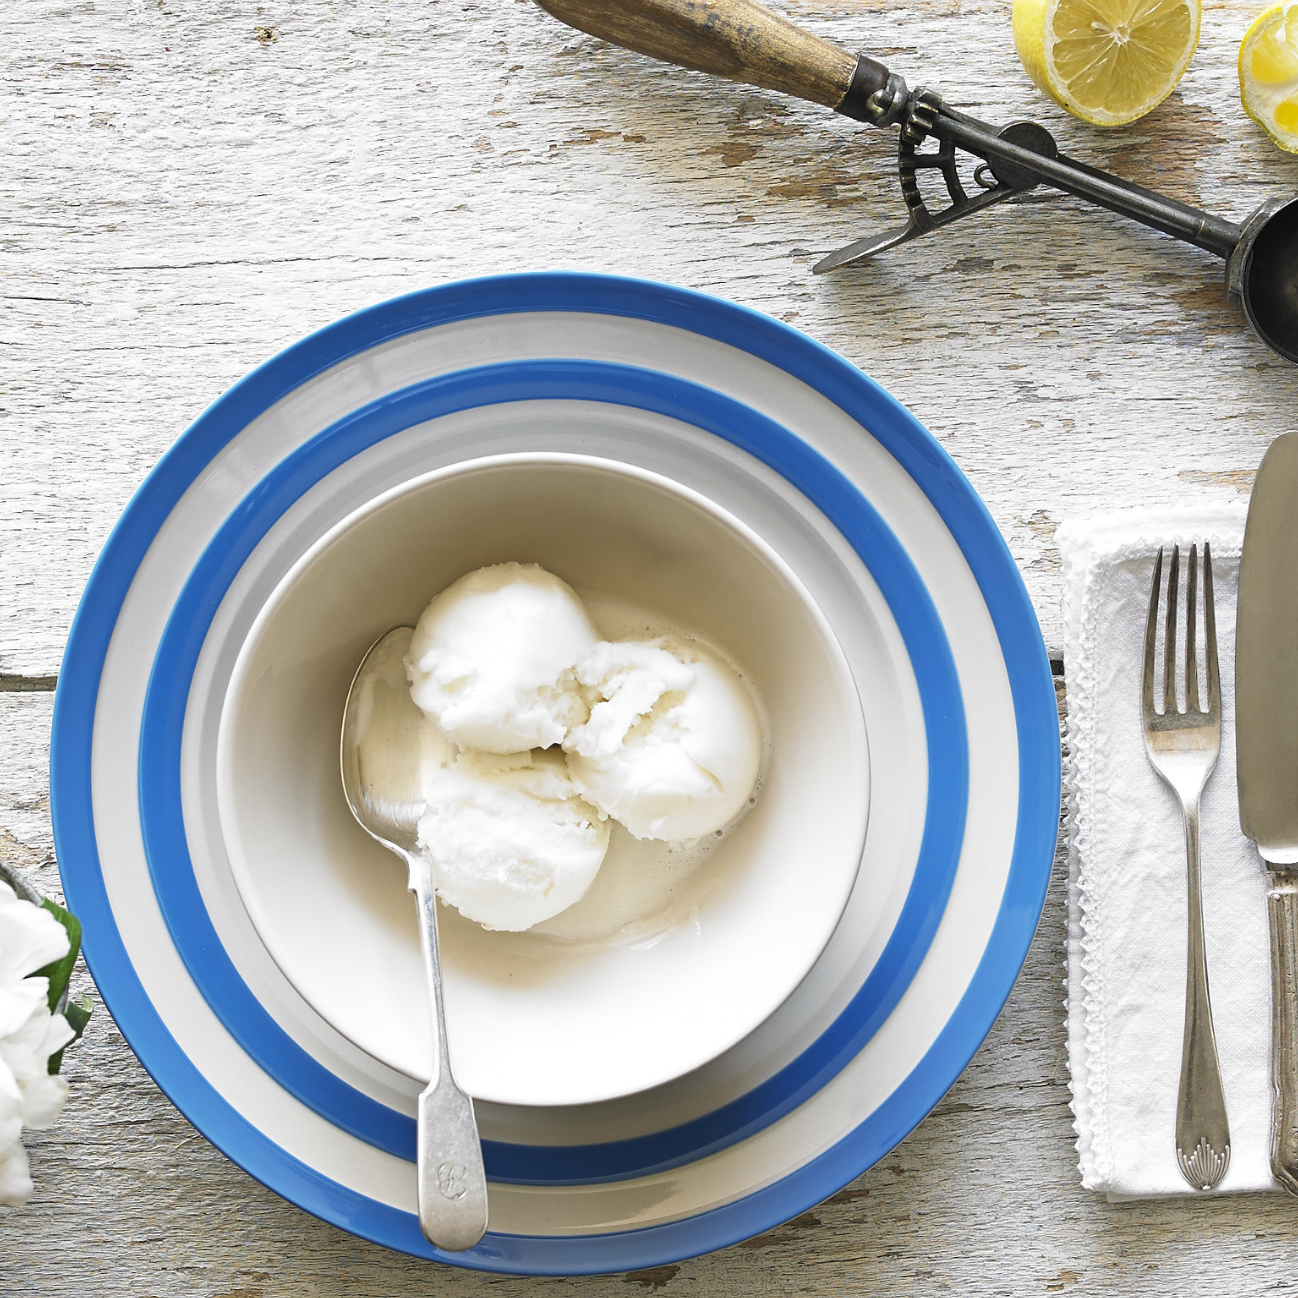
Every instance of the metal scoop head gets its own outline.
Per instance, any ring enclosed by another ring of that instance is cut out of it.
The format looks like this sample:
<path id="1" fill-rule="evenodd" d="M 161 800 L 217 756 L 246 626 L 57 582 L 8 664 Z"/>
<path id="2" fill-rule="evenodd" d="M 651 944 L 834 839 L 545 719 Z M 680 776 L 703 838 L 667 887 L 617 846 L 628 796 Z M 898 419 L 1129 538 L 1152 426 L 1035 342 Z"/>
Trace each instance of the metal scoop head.
<path id="1" fill-rule="evenodd" d="M 1298 362 L 1298 199 L 1286 200 L 1273 199 L 1262 205 L 1244 225 L 1239 241 L 1228 262 L 1227 285 L 1230 298 L 1241 305 L 1251 326 L 1261 339 L 1280 355 L 1293 362 Z"/>

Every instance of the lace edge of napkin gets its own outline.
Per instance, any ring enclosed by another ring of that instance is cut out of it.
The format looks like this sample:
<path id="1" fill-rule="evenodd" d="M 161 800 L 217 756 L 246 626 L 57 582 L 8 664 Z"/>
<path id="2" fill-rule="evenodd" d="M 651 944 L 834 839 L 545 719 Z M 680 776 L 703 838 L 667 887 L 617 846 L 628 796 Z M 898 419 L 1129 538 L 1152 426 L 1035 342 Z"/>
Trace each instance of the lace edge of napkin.
<path id="1" fill-rule="evenodd" d="M 1088 960 L 1084 865 L 1090 838 L 1084 803 L 1077 793 L 1088 777 L 1088 742 L 1096 678 L 1086 633 L 1088 617 L 1093 630 L 1094 612 L 1086 596 L 1098 566 L 1088 536 L 1063 523 L 1057 532 L 1064 572 L 1065 758 L 1064 766 L 1068 881 L 1068 914 L 1065 1015 L 1075 1145 L 1082 1184 L 1087 1189 L 1101 1188 L 1107 1179 L 1107 1131 L 1103 1119 L 1104 1065 L 1103 1044 L 1096 1013 L 1100 1000 L 1099 973 Z"/>
<path id="2" fill-rule="evenodd" d="M 1064 766 L 1068 877 L 1068 928 L 1066 962 L 1065 1026 L 1078 1166 L 1084 1188 L 1107 1192 L 1114 1179 L 1107 1118 L 1107 1067 L 1104 1032 L 1103 968 L 1092 946 L 1089 861 L 1093 845 L 1084 791 L 1094 785 L 1090 761 L 1097 747 L 1090 740 L 1095 725 L 1097 678 L 1094 665 L 1100 601 L 1093 596 L 1106 571 L 1119 564 L 1155 554 L 1160 546 L 1207 541 L 1223 555 L 1238 556 L 1247 507 L 1242 503 L 1205 508 L 1156 511 L 1138 510 L 1064 522 L 1056 531 L 1063 567 L 1066 756 Z M 1133 701 L 1133 724 L 1139 723 Z"/>

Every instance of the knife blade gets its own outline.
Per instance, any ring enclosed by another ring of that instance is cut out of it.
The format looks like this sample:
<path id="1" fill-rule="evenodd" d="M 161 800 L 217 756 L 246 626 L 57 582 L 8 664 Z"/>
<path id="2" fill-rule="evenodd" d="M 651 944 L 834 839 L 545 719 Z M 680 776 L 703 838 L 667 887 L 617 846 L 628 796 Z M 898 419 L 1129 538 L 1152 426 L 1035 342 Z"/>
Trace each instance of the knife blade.
<path id="1" fill-rule="evenodd" d="M 1237 778 L 1241 830 L 1254 841 L 1271 878 L 1268 893 L 1272 988 L 1272 1091 L 1271 1169 L 1278 1182 L 1298 1196 L 1298 868 L 1298 742 L 1298 433 L 1286 433 L 1271 443 L 1259 467 L 1249 506 L 1240 569 L 1236 634 L 1235 687 Z"/>

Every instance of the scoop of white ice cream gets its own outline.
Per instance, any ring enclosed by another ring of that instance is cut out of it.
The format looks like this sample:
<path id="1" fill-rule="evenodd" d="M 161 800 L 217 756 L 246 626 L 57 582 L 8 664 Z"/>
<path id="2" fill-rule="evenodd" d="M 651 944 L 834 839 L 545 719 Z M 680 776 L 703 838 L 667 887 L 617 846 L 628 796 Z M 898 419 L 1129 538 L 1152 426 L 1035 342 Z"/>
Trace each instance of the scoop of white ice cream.
<path id="1" fill-rule="evenodd" d="M 591 708 L 588 721 L 573 728 L 564 744 L 575 788 L 606 815 L 621 821 L 635 837 L 674 841 L 699 837 L 723 827 L 744 805 L 756 782 L 761 758 L 761 733 L 752 699 L 735 673 L 713 653 L 694 643 L 667 637 L 648 642 L 600 642 L 576 669 Z"/>
<path id="2" fill-rule="evenodd" d="M 562 742 L 569 727 L 586 717 L 571 671 L 600 639 L 581 601 L 565 582 L 535 564 L 504 563 L 475 571 L 456 581 L 431 602 L 418 622 L 406 663 L 413 699 L 458 746 L 501 754 L 544 748 Z"/>
<path id="3" fill-rule="evenodd" d="M 465 752 L 449 767 L 428 771 L 424 782 L 428 808 L 419 823 L 418 843 L 432 865 L 437 893 L 464 915 L 490 929 L 520 931 L 559 913 L 580 899 L 600 868 L 609 842 L 609 826 L 574 790 L 561 751 L 502 755 Z"/>

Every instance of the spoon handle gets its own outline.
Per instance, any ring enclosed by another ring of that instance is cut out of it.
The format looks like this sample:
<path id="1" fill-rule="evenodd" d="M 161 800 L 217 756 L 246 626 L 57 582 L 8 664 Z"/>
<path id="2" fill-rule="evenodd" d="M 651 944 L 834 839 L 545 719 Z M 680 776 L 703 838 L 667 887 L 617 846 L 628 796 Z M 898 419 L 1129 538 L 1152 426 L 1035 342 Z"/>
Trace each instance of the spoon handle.
<path id="1" fill-rule="evenodd" d="M 417 1144 L 418 1213 L 422 1231 L 434 1245 L 452 1252 L 474 1247 L 486 1232 L 488 1216 L 487 1186 L 472 1099 L 455 1083 L 449 1059 L 438 954 L 436 900 L 428 864 L 418 857 L 409 858 L 411 887 L 418 905 L 421 941 L 433 1008 L 434 1044 L 434 1069 L 432 1079 L 418 1101 Z"/>

